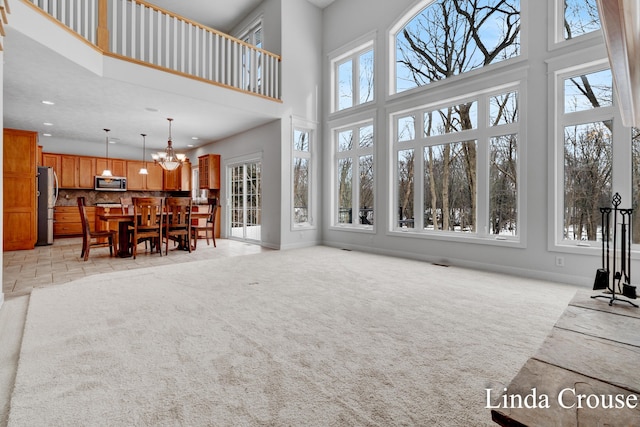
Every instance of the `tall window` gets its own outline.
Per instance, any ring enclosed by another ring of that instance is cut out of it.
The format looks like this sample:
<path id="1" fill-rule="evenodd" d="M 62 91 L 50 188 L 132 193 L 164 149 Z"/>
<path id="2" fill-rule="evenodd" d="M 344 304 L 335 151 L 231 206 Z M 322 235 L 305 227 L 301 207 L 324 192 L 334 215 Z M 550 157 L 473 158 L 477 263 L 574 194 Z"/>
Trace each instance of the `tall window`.
<path id="1" fill-rule="evenodd" d="M 563 162 L 564 160 L 563 240 L 594 241 L 598 240 L 602 225 L 600 207 L 611 205 L 613 181 L 612 169 L 613 155 L 614 119 L 612 77 L 610 69 L 606 69 L 560 77 L 564 103 L 561 119 L 564 139 Z"/>
<path id="2" fill-rule="evenodd" d="M 520 54 L 520 0 L 434 0 L 395 34 L 395 92 L 400 92 L 424 85 L 515 57 Z"/>
<path id="3" fill-rule="evenodd" d="M 295 128 L 293 134 L 293 221 L 294 225 L 311 224 L 310 200 L 311 196 L 310 190 L 311 170 L 311 131 L 304 129 Z"/>
<path id="4" fill-rule="evenodd" d="M 478 236 L 498 235 L 505 239 L 518 237 L 519 209 L 518 184 L 519 121 L 518 104 L 519 93 L 516 86 L 509 90 L 491 91 L 473 98 L 431 107 L 426 107 L 395 115 L 395 167 L 397 208 L 395 229 L 429 234 L 445 232 Z"/>
<path id="5" fill-rule="evenodd" d="M 362 124 L 346 127 L 335 131 L 335 169 L 337 174 L 336 202 L 337 209 L 334 224 L 371 228 L 375 222 L 374 209 L 375 196 L 374 179 L 374 128 L 373 123 L 367 122 Z"/>
<path id="6" fill-rule="evenodd" d="M 334 100 L 333 111 L 339 111 L 370 102 L 374 100 L 374 51 L 372 41 L 365 44 L 351 51 L 332 60 L 334 80 Z"/>
<path id="7" fill-rule="evenodd" d="M 242 57 L 242 66 L 243 70 L 242 75 L 243 82 L 242 87 L 250 91 L 259 91 L 261 86 L 262 72 L 262 52 L 248 49 L 245 45 L 241 47 Z M 250 26 L 251 27 L 239 37 L 242 41 L 261 49 L 263 45 L 262 24 L 261 19 Z"/>

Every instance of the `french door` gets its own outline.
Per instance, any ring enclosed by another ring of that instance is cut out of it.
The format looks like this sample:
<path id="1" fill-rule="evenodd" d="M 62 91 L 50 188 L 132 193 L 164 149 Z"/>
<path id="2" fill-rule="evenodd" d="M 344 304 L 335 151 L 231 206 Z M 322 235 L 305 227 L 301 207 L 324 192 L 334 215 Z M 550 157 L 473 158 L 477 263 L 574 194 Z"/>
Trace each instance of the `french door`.
<path id="1" fill-rule="evenodd" d="M 261 161 L 230 165 L 228 171 L 230 178 L 230 224 L 229 236 L 236 239 L 261 242 Z"/>

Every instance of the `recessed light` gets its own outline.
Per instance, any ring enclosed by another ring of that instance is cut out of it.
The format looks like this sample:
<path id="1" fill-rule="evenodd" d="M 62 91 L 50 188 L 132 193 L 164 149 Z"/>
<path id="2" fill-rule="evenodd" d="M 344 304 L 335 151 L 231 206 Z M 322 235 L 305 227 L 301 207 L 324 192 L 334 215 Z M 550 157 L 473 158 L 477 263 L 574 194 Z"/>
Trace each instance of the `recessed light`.
<path id="1" fill-rule="evenodd" d="M 53 126 L 53 124 L 48 122 L 44 122 L 43 125 L 48 126 Z"/>
<path id="2" fill-rule="evenodd" d="M 191 148 L 195 146 L 193 144 L 189 144 L 188 143 L 187 147 Z"/>
<path id="3" fill-rule="evenodd" d="M 50 105 L 54 105 L 56 104 L 52 101 L 44 100 L 40 101 L 43 103 L 41 104 Z"/>
<path id="4" fill-rule="evenodd" d="M 158 112 L 158 109 L 150 107 L 146 107 L 145 110 L 151 112 Z"/>
<path id="5" fill-rule="evenodd" d="M 52 136 L 52 134 L 47 133 L 43 133 L 43 136 L 47 136 L 48 137 Z"/>
<path id="6" fill-rule="evenodd" d="M 193 140 L 199 140 L 199 138 L 195 136 L 190 138 Z"/>

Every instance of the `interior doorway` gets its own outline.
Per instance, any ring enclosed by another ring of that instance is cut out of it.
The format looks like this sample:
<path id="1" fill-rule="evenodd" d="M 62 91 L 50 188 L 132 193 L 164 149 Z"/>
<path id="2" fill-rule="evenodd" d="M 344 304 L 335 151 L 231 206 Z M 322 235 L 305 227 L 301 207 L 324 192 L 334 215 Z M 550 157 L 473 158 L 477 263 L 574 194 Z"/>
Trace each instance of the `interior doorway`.
<path id="1" fill-rule="evenodd" d="M 230 207 L 229 236 L 235 239 L 253 242 L 261 242 L 261 161 L 252 161 L 252 162 L 230 165 L 228 169 L 228 173 L 230 177 Z"/>

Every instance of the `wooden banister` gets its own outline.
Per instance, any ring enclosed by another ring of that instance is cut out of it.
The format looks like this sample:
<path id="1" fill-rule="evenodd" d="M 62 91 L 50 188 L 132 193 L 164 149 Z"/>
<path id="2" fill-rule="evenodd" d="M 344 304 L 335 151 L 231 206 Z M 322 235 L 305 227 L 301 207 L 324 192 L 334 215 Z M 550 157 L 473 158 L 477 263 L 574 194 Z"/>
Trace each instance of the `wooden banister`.
<path id="1" fill-rule="evenodd" d="M 97 47 L 106 52 L 110 52 L 109 45 L 109 40 L 108 17 L 108 5 L 107 0 L 98 0 L 98 23 L 96 37 L 96 41 Z"/>

